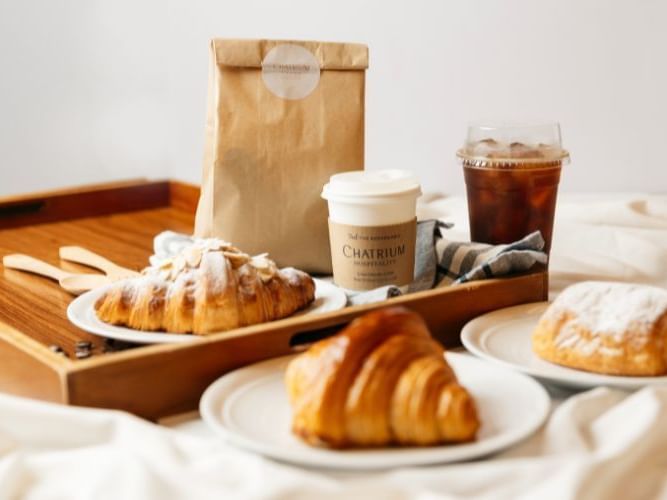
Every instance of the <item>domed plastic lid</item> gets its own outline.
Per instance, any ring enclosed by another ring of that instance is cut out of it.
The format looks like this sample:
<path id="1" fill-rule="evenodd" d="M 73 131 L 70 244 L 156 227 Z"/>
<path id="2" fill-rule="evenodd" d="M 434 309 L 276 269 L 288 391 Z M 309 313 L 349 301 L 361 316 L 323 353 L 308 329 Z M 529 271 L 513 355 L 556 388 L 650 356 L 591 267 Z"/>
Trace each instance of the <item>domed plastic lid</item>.
<path id="1" fill-rule="evenodd" d="M 322 198 L 328 199 L 342 197 L 373 197 L 414 194 L 416 198 L 422 193 L 418 179 L 412 172 L 398 169 L 390 169 L 386 170 L 354 171 L 337 174 L 331 177 L 329 183 L 323 187 Z"/>
<path id="2" fill-rule="evenodd" d="M 560 127 L 558 123 L 548 123 L 544 124 L 474 124 L 469 126 L 466 140 L 464 146 L 457 152 L 457 156 L 463 160 L 466 165 L 470 164 L 483 167 L 487 166 L 492 167 L 555 164 L 560 164 L 569 161 L 569 154 L 562 146 Z"/>

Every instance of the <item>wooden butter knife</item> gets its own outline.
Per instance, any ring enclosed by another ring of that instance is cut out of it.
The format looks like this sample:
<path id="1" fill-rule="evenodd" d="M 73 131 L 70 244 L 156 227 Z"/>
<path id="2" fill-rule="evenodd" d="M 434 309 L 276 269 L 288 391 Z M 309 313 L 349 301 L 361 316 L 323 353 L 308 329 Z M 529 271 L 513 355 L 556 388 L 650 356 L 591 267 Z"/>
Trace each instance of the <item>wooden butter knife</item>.
<path id="1" fill-rule="evenodd" d="M 138 272 L 118 265 L 104 257 L 80 246 L 64 246 L 59 249 L 59 257 L 64 260 L 81 264 L 103 271 L 111 281 L 115 281 L 140 276 Z"/>

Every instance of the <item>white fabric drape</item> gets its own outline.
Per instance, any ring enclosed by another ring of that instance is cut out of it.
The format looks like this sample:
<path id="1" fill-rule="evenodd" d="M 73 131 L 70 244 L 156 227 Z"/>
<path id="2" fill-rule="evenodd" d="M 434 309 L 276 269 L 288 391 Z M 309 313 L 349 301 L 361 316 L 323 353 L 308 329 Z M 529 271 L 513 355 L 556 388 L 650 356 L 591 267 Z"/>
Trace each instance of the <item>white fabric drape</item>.
<path id="1" fill-rule="evenodd" d="M 544 428 L 520 445 L 492 458 L 469 463 L 405 469 L 370 474 L 332 473 L 283 465 L 230 447 L 216 439 L 190 435 L 155 425 L 121 412 L 70 408 L 0 395 L 0 498 L 51 499 L 120 499 L 149 498 L 162 499 L 251 498 L 264 499 L 329 498 L 448 499 L 452 498 L 525 499 L 604 499 L 625 497 L 634 499 L 667 498 L 667 388 L 645 389 L 632 394 L 605 388 L 599 388 L 570 397 L 557 408 Z"/>

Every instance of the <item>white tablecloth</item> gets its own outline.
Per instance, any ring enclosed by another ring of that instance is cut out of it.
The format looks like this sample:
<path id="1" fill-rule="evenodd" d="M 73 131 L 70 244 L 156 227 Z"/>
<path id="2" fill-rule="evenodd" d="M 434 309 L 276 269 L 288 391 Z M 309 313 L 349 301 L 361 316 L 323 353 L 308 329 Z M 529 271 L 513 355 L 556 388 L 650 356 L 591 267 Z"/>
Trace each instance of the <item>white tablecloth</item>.
<path id="1" fill-rule="evenodd" d="M 667 498 L 667 387 L 628 393 L 602 388 L 573 395 L 551 388 L 555 409 L 546 425 L 535 436 L 493 458 L 463 464 L 403 469 L 370 474 L 338 473 L 303 469 L 282 464 L 232 448 L 217 439 L 196 418 L 165 428 L 120 412 L 66 407 L 0 395 L 0 500 L 12 498 L 105 499 L 154 498 L 158 499 L 187 498 L 447 498 L 554 498 Z M 667 196 L 615 195 L 565 197 L 558 210 L 551 265 L 553 293 L 572 282 L 593 278 L 643 282 L 667 287 Z M 455 197 L 429 200 L 421 209 L 422 216 L 439 216 L 458 224 L 454 234 L 465 238 L 465 200 Z"/>

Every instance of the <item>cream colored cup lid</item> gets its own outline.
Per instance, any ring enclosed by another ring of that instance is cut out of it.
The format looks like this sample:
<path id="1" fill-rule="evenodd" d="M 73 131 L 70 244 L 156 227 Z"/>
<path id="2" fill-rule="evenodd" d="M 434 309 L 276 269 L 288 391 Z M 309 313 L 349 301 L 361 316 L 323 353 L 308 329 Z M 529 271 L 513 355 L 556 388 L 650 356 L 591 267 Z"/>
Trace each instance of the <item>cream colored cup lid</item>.
<path id="1" fill-rule="evenodd" d="M 329 183 L 323 186 L 322 197 L 328 200 L 333 198 L 397 196 L 412 195 L 416 198 L 421 195 L 420 183 L 414 174 L 410 171 L 398 169 L 388 169 L 386 170 L 356 171 L 345 172 L 331 176 Z"/>

